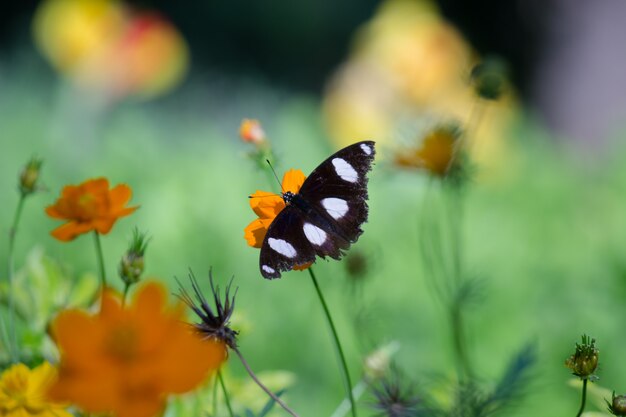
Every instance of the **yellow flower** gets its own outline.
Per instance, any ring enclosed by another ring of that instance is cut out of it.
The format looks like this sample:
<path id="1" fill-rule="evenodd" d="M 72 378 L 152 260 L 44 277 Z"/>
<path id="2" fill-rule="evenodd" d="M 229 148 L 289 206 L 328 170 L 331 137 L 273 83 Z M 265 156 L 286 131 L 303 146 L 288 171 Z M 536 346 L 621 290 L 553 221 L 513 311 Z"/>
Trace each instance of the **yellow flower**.
<path id="1" fill-rule="evenodd" d="M 65 405 L 53 402 L 46 398 L 46 392 L 57 377 L 57 370 L 46 361 L 39 366 L 31 370 L 26 365 L 18 363 L 5 370 L 0 377 L 0 416 L 13 417 L 73 417 L 70 413 L 64 410 Z"/>
<path id="2" fill-rule="evenodd" d="M 456 161 L 452 161 L 456 153 L 455 147 L 458 140 L 457 134 L 453 129 L 445 127 L 441 127 L 435 129 L 425 136 L 420 146 L 411 149 L 407 149 L 397 152 L 394 158 L 394 162 L 400 167 L 422 169 L 437 177 L 445 177 L 453 166 Z"/>
<path id="3" fill-rule="evenodd" d="M 62 241 L 69 241 L 80 235 L 94 230 L 101 234 L 107 234 L 118 219 L 128 215 L 135 211 L 138 207 L 125 207 L 126 203 L 130 200 L 132 193 L 130 188 L 122 183 L 110 190 L 107 178 L 99 178 L 97 179 L 89 180 L 77 186 L 70 185 L 63 188 L 61 195 L 55 204 L 46 208 L 46 212 L 50 217 L 69 221 L 51 232 L 52 236 Z"/>
<path id="4" fill-rule="evenodd" d="M 210 372 L 217 370 L 226 359 L 227 351 L 223 341 L 204 340 L 183 321 L 183 306 L 180 302 L 173 308 L 167 308 L 166 289 L 154 281 L 141 287 L 130 304 L 125 309 L 121 304 L 119 297 L 108 291 L 103 295 L 101 311 L 94 315 L 78 310 L 68 310 L 61 313 L 52 324 L 53 336 L 61 353 L 59 378 L 49 392 L 54 399 L 70 401 L 90 413 L 113 413 L 117 417 L 150 417 L 156 415 L 165 407 L 166 395 L 183 393 L 191 390 L 204 381 Z"/>
<path id="5" fill-rule="evenodd" d="M 146 99 L 168 91 L 182 81 L 189 66 L 189 50 L 183 37 L 176 27 L 163 17 L 151 11 L 136 13 L 119 0 L 45 0 L 40 3 L 34 18 L 33 28 L 36 44 L 42 53 L 56 69 L 76 83 L 117 99 L 132 94 Z"/>

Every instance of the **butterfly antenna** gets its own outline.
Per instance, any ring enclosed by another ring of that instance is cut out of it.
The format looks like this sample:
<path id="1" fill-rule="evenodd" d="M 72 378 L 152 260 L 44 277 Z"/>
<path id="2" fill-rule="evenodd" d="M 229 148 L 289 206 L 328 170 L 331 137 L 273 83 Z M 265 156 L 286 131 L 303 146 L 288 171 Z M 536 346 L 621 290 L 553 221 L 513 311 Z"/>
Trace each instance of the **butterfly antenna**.
<path id="1" fill-rule="evenodd" d="M 266 161 L 270 168 L 279 185 L 281 189 L 281 192 L 284 193 L 284 188 L 283 190 L 282 184 L 273 167 L 269 159 L 266 159 Z"/>

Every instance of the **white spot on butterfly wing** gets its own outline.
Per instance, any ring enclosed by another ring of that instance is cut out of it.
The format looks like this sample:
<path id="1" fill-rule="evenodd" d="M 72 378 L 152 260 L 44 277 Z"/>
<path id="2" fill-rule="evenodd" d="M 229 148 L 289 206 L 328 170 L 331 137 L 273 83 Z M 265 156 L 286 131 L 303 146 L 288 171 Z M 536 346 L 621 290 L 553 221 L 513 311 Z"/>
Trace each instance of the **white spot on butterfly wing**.
<path id="1" fill-rule="evenodd" d="M 267 265 L 263 265 L 261 269 L 267 273 L 271 274 L 275 273 L 275 269 L 272 268 Z"/>
<path id="2" fill-rule="evenodd" d="M 324 207 L 330 216 L 337 220 L 345 216 L 349 209 L 348 205 L 346 201 L 338 198 L 330 197 L 331 198 L 326 198 L 320 201 L 323 207 Z"/>
<path id="3" fill-rule="evenodd" d="M 309 223 L 304 223 L 303 229 L 306 237 L 311 243 L 317 246 L 320 246 L 326 241 L 327 235 L 325 231 L 318 227 Z"/>
<path id="4" fill-rule="evenodd" d="M 284 256 L 290 258 L 294 258 L 297 253 L 294 247 L 288 242 L 282 239 L 269 238 L 268 241 L 269 246 L 275 251 Z"/>
<path id="5" fill-rule="evenodd" d="M 361 144 L 360 146 L 364 153 L 368 155 L 368 156 L 371 155 L 372 151 L 371 147 L 366 144 Z"/>
<path id="6" fill-rule="evenodd" d="M 332 163 L 336 172 L 343 180 L 353 183 L 357 182 L 358 178 L 358 174 L 356 170 L 347 162 L 341 158 L 333 158 Z"/>

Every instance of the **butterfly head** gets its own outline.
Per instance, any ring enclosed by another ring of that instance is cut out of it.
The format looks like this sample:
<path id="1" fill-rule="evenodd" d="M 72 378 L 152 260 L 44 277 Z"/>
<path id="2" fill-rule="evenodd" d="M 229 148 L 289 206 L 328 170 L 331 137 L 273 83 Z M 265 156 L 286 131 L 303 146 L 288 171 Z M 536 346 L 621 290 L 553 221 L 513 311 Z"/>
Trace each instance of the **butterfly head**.
<path id="1" fill-rule="evenodd" d="M 282 197 L 286 204 L 290 204 L 294 198 L 295 196 L 295 194 L 289 191 L 282 193 Z"/>

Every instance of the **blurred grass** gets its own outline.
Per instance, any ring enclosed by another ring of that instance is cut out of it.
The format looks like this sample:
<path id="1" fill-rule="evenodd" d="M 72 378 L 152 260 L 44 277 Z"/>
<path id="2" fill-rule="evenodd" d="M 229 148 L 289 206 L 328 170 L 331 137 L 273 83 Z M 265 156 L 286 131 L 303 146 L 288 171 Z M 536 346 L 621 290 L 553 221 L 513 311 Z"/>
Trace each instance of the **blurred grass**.
<path id="1" fill-rule="evenodd" d="M 31 248 L 40 247 L 79 276 L 97 268 L 92 239 L 85 235 L 66 245 L 53 240 L 48 233 L 59 224 L 46 217 L 42 209 L 54 201 L 62 186 L 105 175 L 113 184 L 127 182 L 134 191 L 132 203 L 142 205 L 135 215 L 121 220 L 103 240 L 108 279 L 120 288 L 115 269 L 135 225 L 153 236 L 147 252 L 147 275 L 166 280 L 174 291 L 173 277 L 185 278 L 190 267 L 202 281 L 211 265 L 221 284 L 234 275 L 238 293 L 238 313 L 248 323 L 238 342 L 255 370 L 285 369 L 295 373 L 298 381 L 286 397 L 304 416 L 328 416 L 343 397 L 343 389 L 330 337 L 307 273 L 291 272 L 278 281 L 263 281 L 258 271 L 258 250 L 247 247 L 242 230 L 254 217 L 246 197 L 257 189 L 275 189 L 245 158 L 246 147 L 237 138 L 238 123 L 242 117 L 260 117 L 280 158 L 279 173 L 294 166 L 308 173 L 333 150 L 326 140 L 317 97 L 287 94 L 250 81 L 238 85 L 232 80 L 192 80 L 178 93 L 153 104 L 125 103 L 100 114 L 97 107 L 77 105 L 76 96 L 65 86 L 23 65 L 0 68 L 0 175 L 2 232 L 5 237 L 17 202 L 16 175 L 32 153 L 44 158 L 43 181 L 49 190 L 28 200 L 16 244 L 16 266 L 22 266 Z M 534 340 L 539 346 L 539 363 L 526 401 L 510 415 L 571 415 L 577 410 L 579 393 L 566 385 L 569 375 L 563 364 L 582 332 L 597 338 L 601 354 L 600 384 L 621 391 L 626 390 L 622 376 L 626 370 L 620 359 L 626 336 L 621 332 L 626 288 L 626 163 L 626 149 L 618 147 L 605 155 L 592 157 L 550 143 L 544 132 L 524 120 L 510 134 L 512 168 L 505 173 L 484 172 L 468 193 L 464 238 L 469 269 L 484 282 L 485 296 L 469 317 L 470 351 L 480 375 L 497 377 L 520 346 Z M 384 162 L 379 162 L 371 175 L 370 218 L 362 238 L 355 247 L 373 258 L 374 269 L 359 292 L 350 292 L 343 263 L 319 261 L 315 268 L 338 324 L 355 382 L 360 374 L 360 358 L 377 344 L 397 339 L 402 345 L 396 359 L 409 377 L 426 385 L 437 380 L 435 374 L 452 377 L 454 370 L 446 321 L 424 282 L 418 262 L 418 220 L 427 182 L 415 174 L 393 172 Z M 357 316 L 366 316 L 367 329 L 353 327 Z M 243 378 L 243 370 L 233 359 L 232 371 Z M 0 239 L 0 253 L 5 255 L 7 239 Z M 0 266 L 6 271 L 6 258 L 1 257 Z"/>

